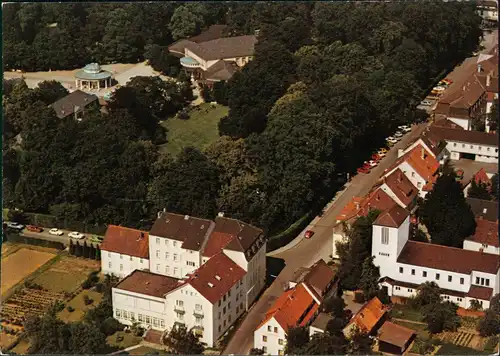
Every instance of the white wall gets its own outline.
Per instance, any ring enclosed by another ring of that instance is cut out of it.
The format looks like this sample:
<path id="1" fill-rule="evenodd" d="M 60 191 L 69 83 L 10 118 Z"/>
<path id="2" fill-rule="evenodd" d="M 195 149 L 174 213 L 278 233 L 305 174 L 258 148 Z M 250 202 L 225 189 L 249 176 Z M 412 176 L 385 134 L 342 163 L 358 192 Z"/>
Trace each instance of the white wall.
<path id="1" fill-rule="evenodd" d="M 380 186 L 380 190 L 381 189 L 389 195 L 397 204 L 406 209 L 406 205 L 399 199 L 389 187 L 386 183 L 384 183 Z"/>
<path id="2" fill-rule="evenodd" d="M 425 184 L 427 183 L 424 177 L 420 176 L 418 173 L 408 162 L 404 161 L 399 166 L 399 167 L 414 186 L 418 189 L 420 197 L 424 197 L 422 195 L 422 190 Z"/>
<path id="3" fill-rule="evenodd" d="M 262 349 L 266 348 L 265 350 L 265 354 L 270 355 L 278 355 L 282 354 L 286 344 L 286 334 L 280 324 L 273 317 L 258 329 L 254 333 L 254 347 Z M 268 339 L 264 342 L 264 337 Z M 282 346 L 279 344 L 281 339 Z"/>
<path id="4" fill-rule="evenodd" d="M 315 334 L 320 333 L 324 333 L 324 331 L 318 328 L 311 325 L 309 328 L 309 336 L 311 337 Z"/>
<path id="5" fill-rule="evenodd" d="M 482 249 L 484 253 L 488 253 L 493 254 L 500 255 L 500 248 L 492 245 L 484 245 L 480 243 L 473 241 L 468 240 L 464 240 L 464 242 L 463 249 L 475 251 L 479 251 Z"/>
<path id="6" fill-rule="evenodd" d="M 399 228 L 386 227 L 377 225 L 374 224 L 372 228 L 372 256 L 374 256 L 374 264 L 380 268 L 380 276 L 383 277 L 387 276 L 397 280 L 397 278 L 392 277 L 393 271 L 398 257 L 408 239 L 410 221 L 408 216 Z M 382 231 L 386 228 L 389 234 L 388 244 L 382 244 Z"/>
<path id="7" fill-rule="evenodd" d="M 446 147 L 449 152 L 451 152 L 451 159 L 456 160 L 461 158 L 461 153 L 468 153 L 476 155 L 476 161 L 488 162 L 492 162 L 494 163 L 498 162 L 498 147 L 485 145 L 466 143 L 451 141 L 447 141 L 447 145 Z"/>
<path id="8" fill-rule="evenodd" d="M 147 328 L 149 326 L 157 330 L 164 330 L 168 326 L 167 322 L 166 303 L 165 299 L 135 293 L 113 288 L 112 291 L 112 301 L 114 318 L 126 325 L 132 325 L 132 316 L 143 328 Z M 145 316 L 149 316 L 147 322 Z"/>
<path id="9" fill-rule="evenodd" d="M 119 253 L 102 250 L 101 253 L 101 269 L 104 274 L 114 275 L 120 278 L 123 278 L 127 276 L 137 269 L 140 270 L 149 270 L 149 260 L 131 256 L 119 254 Z"/>
<path id="10" fill-rule="evenodd" d="M 448 117 L 448 119 L 461 127 L 465 130 L 471 130 L 471 125 L 469 120 L 467 119 L 460 118 Z"/>

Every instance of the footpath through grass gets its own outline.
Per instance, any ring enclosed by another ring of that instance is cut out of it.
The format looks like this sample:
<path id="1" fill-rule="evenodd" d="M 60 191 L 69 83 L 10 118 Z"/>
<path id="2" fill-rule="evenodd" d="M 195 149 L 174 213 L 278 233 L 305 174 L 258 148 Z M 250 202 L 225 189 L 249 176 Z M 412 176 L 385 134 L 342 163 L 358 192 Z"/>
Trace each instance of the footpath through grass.
<path id="1" fill-rule="evenodd" d="M 189 113 L 189 119 L 185 120 L 170 118 L 160 124 L 167 129 L 167 143 L 160 146 L 160 151 L 169 153 L 175 156 L 184 148 L 188 146 L 192 146 L 201 149 L 205 148 L 213 142 L 219 137 L 218 126 L 220 119 L 228 114 L 228 107 L 220 105 L 214 107 L 207 103 L 203 103 L 196 107 L 193 107 Z"/>

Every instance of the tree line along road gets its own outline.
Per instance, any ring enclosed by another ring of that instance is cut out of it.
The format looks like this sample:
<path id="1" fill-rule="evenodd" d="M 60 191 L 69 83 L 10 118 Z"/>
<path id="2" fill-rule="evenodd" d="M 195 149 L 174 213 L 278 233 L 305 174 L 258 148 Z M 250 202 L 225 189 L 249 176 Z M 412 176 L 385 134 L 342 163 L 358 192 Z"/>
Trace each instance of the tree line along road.
<path id="1" fill-rule="evenodd" d="M 328 261 L 332 252 L 332 230 L 336 217 L 342 209 L 353 197 L 366 195 L 378 180 L 385 169 L 389 167 L 396 161 L 398 149 L 405 147 L 422 133 L 428 124 L 424 123 L 413 127 L 411 132 L 405 135 L 401 141 L 391 148 L 385 158 L 368 174 L 359 174 L 353 177 L 349 186 L 333 205 L 326 211 L 312 228 L 315 232 L 314 236 L 308 240 L 304 239 L 300 242 L 274 256 L 285 260 L 286 266 L 271 285 L 251 308 L 225 349 L 223 354 L 247 354 L 253 346 L 253 336 L 256 328 L 262 320 L 270 307 L 283 291 L 283 286 L 293 275 L 298 268 L 303 266 L 308 267 L 321 258 Z"/>

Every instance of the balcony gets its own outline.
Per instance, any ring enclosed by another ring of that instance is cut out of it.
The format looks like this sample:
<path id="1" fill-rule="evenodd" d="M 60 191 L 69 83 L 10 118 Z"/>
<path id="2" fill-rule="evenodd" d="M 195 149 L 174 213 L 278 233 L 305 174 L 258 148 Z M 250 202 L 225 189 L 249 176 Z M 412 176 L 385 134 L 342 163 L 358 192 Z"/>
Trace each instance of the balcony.
<path id="1" fill-rule="evenodd" d="M 181 65 L 188 68 L 198 68 L 200 67 L 200 63 L 192 58 L 190 57 L 182 57 L 180 60 Z"/>
<path id="2" fill-rule="evenodd" d="M 197 317 L 203 318 L 204 316 L 204 312 L 201 310 L 195 310 L 193 313 L 194 316 Z"/>
<path id="3" fill-rule="evenodd" d="M 178 313 L 185 314 L 185 310 L 183 306 L 175 305 L 174 307 L 174 311 Z"/>

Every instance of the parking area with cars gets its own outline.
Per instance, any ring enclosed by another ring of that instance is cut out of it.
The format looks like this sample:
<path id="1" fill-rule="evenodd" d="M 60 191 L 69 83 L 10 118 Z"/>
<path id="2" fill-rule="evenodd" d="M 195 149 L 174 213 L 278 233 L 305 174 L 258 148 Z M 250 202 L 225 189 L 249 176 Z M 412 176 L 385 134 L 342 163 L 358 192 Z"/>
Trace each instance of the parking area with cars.
<path id="1" fill-rule="evenodd" d="M 91 234 L 86 234 L 75 231 L 72 232 L 56 228 L 48 228 L 32 225 L 26 225 L 14 222 L 6 222 L 5 227 L 6 225 L 7 232 L 11 232 L 16 233 L 22 236 L 57 242 L 60 242 L 68 246 L 71 240 L 75 241 L 78 240 L 82 241 L 86 240 L 90 243 L 100 244 L 104 237 L 99 235 Z"/>

